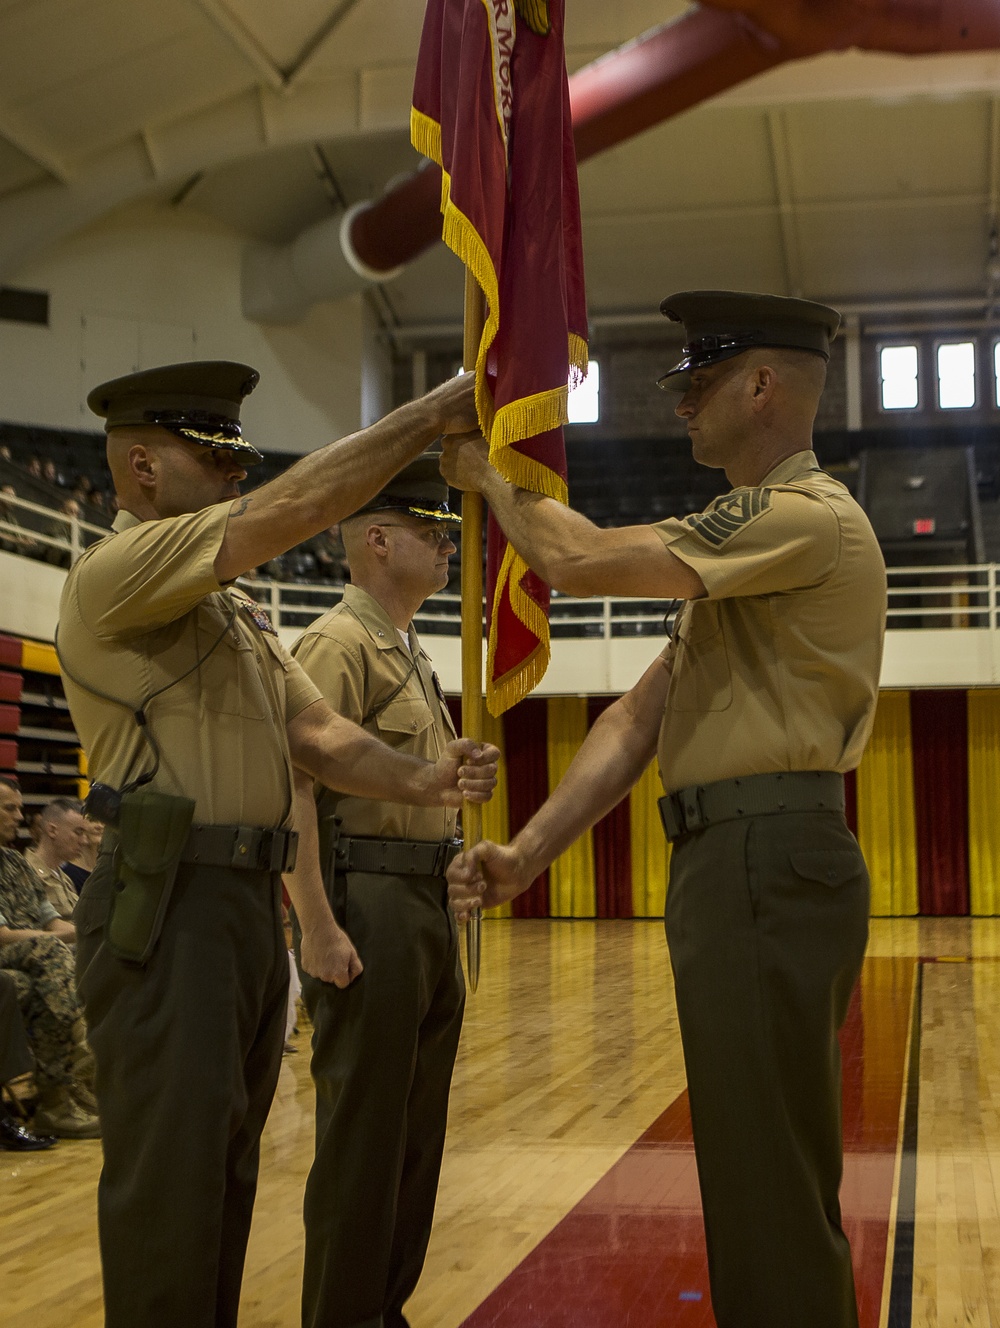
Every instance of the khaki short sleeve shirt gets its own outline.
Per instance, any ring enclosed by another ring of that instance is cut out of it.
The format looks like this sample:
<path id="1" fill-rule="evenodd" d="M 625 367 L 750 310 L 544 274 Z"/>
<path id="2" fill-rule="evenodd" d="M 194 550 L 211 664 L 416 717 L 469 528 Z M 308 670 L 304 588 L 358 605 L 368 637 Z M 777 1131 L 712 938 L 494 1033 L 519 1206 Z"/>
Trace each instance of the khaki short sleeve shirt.
<path id="1" fill-rule="evenodd" d="M 196 799 L 195 822 L 203 824 L 239 824 L 274 828 L 288 823 L 292 802 L 291 767 L 285 725 L 321 695 L 284 648 L 263 612 L 240 590 L 219 585 L 213 568 L 228 522 L 229 504 L 223 503 L 183 516 L 144 522 L 120 512 L 112 534 L 88 550 L 71 570 L 61 598 L 58 645 L 71 714 L 88 756 L 90 778 L 119 788 L 153 767 L 153 756 L 131 712 L 142 705 L 160 754 L 160 766 L 152 788 Z"/>
<path id="2" fill-rule="evenodd" d="M 334 710 L 399 751 L 435 762 L 456 734 L 439 683 L 411 625 L 408 650 L 391 620 L 376 599 L 357 586 L 347 585 L 342 602 L 310 626 L 293 646 L 293 654 Z M 440 841 L 454 836 L 457 817 L 455 809 L 411 806 L 344 795 L 318 788 L 319 814 L 340 816 L 344 835 L 381 836 L 409 840 Z"/>
<path id="3" fill-rule="evenodd" d="M 659 770 L 666 791 L 749 774 L 799 770 L 851 770 L 858 764 L 870 733 L 878 687 L 886 613 L 886 581 L 883 557 L 866 516 L 845 487 L 819 469 L 814 453 L 806 450 L 782 461 L 757 488 L 732 490 L 701 513 L 653 526 L 669 550 L 701 575 L 707 597 L 686 603 L 678 616 L 670 654 L 671 678 L 659 743 Z"/>

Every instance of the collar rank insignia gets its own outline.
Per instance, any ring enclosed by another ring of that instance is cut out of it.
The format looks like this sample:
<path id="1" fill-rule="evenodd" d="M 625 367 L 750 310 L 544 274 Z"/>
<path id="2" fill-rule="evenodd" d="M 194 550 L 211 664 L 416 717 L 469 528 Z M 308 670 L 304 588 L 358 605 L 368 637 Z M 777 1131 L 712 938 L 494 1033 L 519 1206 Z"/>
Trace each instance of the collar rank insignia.
<path id="1" fill-rule="evenodd" d="M 248 597 L 243 601 L 242 606 L 257 628 L 262 632 L 278 638 L 278 634 L 265 611 L 253 600 Z"/>

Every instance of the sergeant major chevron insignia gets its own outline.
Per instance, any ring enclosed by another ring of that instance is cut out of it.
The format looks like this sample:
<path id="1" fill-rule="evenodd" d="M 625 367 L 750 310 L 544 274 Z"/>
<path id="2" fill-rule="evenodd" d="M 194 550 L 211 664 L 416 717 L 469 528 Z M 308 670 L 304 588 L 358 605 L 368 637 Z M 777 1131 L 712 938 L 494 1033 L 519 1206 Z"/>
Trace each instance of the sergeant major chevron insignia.
<path id="1" fill-rule="evenodd" d="M 547 0 L 515 0 L 515 8 L 518 16 L 524 20 L 530 29 L 538 35 L 545 36 L 551 31 L 551 24 Z"/>
<path id="2" fill-rule="evenodd" d="M 715 547 L 722 547 L 737 533 L 765 513 L 771 507 L 771 490 L 767 488 L 737 490 L 718 499 L 708 511 L 685 517 L 684 524 L 703 541 Z"/>

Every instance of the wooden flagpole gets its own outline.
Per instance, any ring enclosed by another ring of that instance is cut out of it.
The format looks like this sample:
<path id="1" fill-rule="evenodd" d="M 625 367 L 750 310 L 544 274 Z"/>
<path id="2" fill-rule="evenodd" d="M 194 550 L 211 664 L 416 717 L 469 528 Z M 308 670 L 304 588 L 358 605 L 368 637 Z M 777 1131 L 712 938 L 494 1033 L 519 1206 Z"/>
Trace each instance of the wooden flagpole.
<path id="1" fill-rule="evenodd" d="M 462 640 L 462 735 L 480 743 L 483 739 L 483 697 L 482 692 L 483 616 L 482 538 L 484 505 L 480 493 L 464 492 L 462 500 L 461 584 L 462 592 L 461 624 Z M 470 269 L 466 268 L 465 283 L 463 364 L 466 371 L 474 373 L 485 320 L 485 310 L 482 292 Z M 466 951 L 468 983 L 473 994 L 477 990 L 480 970 L 481 914 L 478 910 L 466 925 Z M 482 839 L 482 805 L 465 801 L 463 805 L 463 832 L 465 849 L 471 848 Z"/>

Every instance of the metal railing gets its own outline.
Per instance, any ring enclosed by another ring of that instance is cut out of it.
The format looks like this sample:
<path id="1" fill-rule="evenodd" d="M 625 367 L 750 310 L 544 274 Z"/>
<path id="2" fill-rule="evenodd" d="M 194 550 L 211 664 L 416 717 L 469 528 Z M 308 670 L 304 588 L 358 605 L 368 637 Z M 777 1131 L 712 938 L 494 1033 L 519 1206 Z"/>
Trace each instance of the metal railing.
<path id="1" fill-rule="evenodd" d="M 69 568 L 86 548 L 108 534 L 108 529 L 71 515 L 11 494 L 0 493 L 0 549 Z"/>
<path id="2" fill-rule="evenodd" d="M 970 564 L 953 566 L 889 567 L 888 626 L 890 630 L 1000 629 L 1000 564 Z M 0 549 L 69 567 L 91 543 L 109 533 L 103 527 L 12 495 L 0 495 Z M 584 638 L 605 639 L 664 635 L 673 618 L 676 602 L 651 599 L 609 598 L 576 599 L 553 594 L 550 615 L 552 638 Z M 327 582 L 279 581 L 260 576 L 242 578 L 240 584 L 265 608 L 276 627 L 298 632 L 341 600 L 344 586 Z M 415 618 L 419 631 L 429 635 L 460 636 L 461 627 L 461 595 L 444 591 L 429 599 Z"/>

